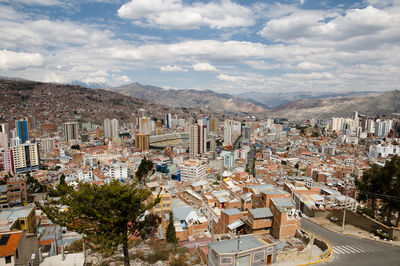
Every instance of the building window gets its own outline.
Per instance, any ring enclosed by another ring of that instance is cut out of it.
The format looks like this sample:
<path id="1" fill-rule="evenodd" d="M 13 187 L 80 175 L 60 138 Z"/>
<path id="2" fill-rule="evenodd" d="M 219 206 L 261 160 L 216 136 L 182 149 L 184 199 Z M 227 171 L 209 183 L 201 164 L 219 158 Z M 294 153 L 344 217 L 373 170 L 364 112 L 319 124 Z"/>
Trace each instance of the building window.
<path id="1" fill-rule="evenodd" d="M 258 252 L 253 253 L 253 262 L 257 262 L 263 260 L 265 257 L 265 251 L 263 250 Z"/>
<path id="2" fill-rule="evenodd" d="M 222 257 L 224 258 L 220 258 L 220 264 L 232 264 L 232 258 L 230 257 Z"/>
<path id="3" fill-rule="evenodd" d="M 11 256 L 7 256 L 6 258 L 5 256 L 5 263 L 7 264 L 11 264 Z"/>

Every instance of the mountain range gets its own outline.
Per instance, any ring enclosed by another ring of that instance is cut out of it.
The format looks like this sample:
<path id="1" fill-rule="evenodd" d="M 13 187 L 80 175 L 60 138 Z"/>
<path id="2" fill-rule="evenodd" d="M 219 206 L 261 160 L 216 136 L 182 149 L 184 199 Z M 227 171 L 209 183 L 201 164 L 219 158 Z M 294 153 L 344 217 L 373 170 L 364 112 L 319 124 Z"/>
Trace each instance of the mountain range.
<path id="1" fill-rule="evenodd" d="M 235 96 L 228 94 L 217 93 L 210 90 L 205 90 L 201 91 L 197 90 L 181 90 L 169 89 L 169 90 L 158 87 L 139 84 L 141 83 L 134 83 L 127 85 L 118 87 L 108 88 L 107 90 L 124 94 L 129 96 L 133 96 L 138 98 L 147 100 L 157 104 L 161 104 L 174 107 L 190 107 L 198 109 L 209 110 L 220 112 L 247 113 L 265 113 L 267 110 L 263 104 L 254 100 Z"/>

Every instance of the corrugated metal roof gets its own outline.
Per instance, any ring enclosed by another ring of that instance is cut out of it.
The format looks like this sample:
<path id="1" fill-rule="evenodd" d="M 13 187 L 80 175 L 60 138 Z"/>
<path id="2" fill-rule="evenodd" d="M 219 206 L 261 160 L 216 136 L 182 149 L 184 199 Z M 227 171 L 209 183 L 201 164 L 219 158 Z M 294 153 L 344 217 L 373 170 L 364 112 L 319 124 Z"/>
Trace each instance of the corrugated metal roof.
<path id="1" fill-rule="evenodd" d="M 273 217 L 273 215 L 270 209 L 268 208 L 257 208 L 255 209 L 250 209 L 249 211 L 253 216 L 256 219 L 262 218 L 266 218 Z"/>
<path id="2" fill-rule="evenodd" d="M 225 209 L 220 212 L 222 212 L 228 215 L 235 215 L 240 214 L 242 213 L 238 210 L 240 209 L 234 208 L 232 209 Z"/>
<path id="3" fill-rule="evenodd" d="M 208 246 L 210 251 L 212 249 L 219 254 L 232 253 L 234 253 L 238 251 L 238 239 L 230 239 L 232 240 L 227 240 L 210 243 Z M 240 238 L 239 246 L 239 250 L 241 251 L 245 251 L 247 250 L 265 246 L 266 244 L 253 236 L 244 236 Z"/>

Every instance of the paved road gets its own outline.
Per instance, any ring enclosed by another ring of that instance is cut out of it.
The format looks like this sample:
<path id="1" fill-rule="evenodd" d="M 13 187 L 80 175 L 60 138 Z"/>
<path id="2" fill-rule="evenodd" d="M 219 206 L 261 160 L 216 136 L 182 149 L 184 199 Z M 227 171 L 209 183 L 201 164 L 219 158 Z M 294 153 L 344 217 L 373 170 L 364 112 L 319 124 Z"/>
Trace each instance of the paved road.
<path id="1" fill-rule="evenodd" d="M 322 264 L 326 264 L 334 266 L 348 266 L 346 265 L 365 266 L 375 265 L 382 266 L 400 266 L 400 247 L 395 246 L 366 239 L 361 239 L 338 233 L 332 232 L 306 219 L 302 219 L 301 225 L 305 230 L 319 235 L 330 241 L 333 251 L 333 257 Z"/>

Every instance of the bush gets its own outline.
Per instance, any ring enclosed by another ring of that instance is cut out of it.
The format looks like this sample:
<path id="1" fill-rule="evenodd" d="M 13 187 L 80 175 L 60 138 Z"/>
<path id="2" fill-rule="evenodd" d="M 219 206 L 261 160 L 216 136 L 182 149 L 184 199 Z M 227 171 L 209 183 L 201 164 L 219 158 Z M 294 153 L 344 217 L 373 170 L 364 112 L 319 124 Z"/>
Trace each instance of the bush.
<path id="1" fill-rule="evenodd" d="M 83 251 L 83 239 L 79 239 L 81 240 L 76 240 L 74 241 L 69 245 L 64 249 L 70 253 L 78 253 Z"/>

